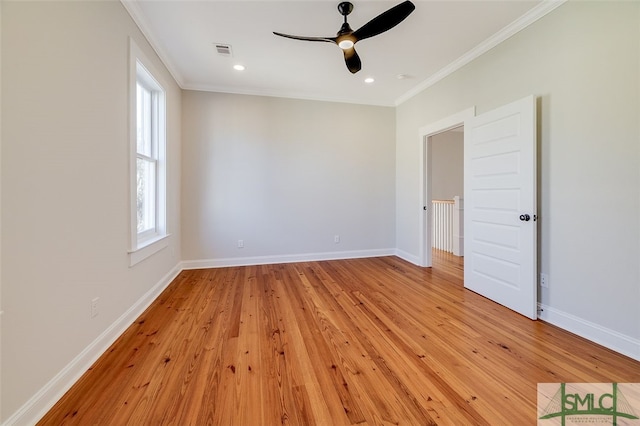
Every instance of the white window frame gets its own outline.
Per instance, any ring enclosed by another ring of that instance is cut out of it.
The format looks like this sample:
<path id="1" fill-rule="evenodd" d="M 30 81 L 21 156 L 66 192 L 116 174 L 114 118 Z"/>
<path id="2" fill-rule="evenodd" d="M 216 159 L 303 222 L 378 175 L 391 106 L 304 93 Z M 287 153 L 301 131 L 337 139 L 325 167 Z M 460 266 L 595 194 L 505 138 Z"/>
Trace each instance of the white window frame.
<path id="1" fill-rule="evenodd" d="M 130 193 L 130 241 L 129 254 L 131 267 L 158 252 L 168 246 L 166 208 L 166 92 L 156 76 L 160 75 L 131 38 L 130 40 L 129 91 L 129 127 L 130 149 L 129 153 L 130 161 L 129 177 Z M 155 227 L 138 233 L 137 200 L 137 163 L 138 157 L 155 163 Z M 153 148 L 150 156 L 137 153 L 137 83 L 151 92 L 151 100 L 152 142 Z"/>

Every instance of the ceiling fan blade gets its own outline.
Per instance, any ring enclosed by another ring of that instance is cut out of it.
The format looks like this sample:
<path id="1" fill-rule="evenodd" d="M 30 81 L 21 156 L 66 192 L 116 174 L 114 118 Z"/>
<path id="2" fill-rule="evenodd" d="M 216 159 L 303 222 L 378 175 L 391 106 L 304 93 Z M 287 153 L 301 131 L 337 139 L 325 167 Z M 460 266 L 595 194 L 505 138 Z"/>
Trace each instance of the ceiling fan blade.
<path id="1" fill-rule="evenodd" d="M 410 15 L 415 10 L 415 6 L 411 1 L 406 0 L 377 16 L 354 32 L 353 35 L 357 40 L 361 40 L 375 36 L 389 30 L 397 25 Z"/>
<path id="2" fill-rule="evenodd" d="M 353 47 L 352 48 L 343 50 L 346 65 L 350 72 L 353 74 L 357 73 L 361 68 L 361 61 L 359 56 Z"/>
<path id="3" fill-rule="evenodd" d="M 282 33 L 277 32 L 273 32 L 273 34 L 283 37 L 293 39 L 307 41 L 314 41 L 327 42 L 336 43 L 336 38 L 334 37 L 312 37 L 300 36 L 290 35 Z"/>

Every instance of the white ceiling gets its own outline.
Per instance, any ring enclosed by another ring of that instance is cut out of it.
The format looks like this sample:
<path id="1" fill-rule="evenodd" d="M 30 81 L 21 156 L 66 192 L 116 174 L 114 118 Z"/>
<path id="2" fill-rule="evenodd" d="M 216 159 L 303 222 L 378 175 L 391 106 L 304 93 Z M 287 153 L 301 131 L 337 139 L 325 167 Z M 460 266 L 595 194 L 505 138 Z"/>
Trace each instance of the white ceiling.
<path id="1" fill-rule="evenodd" d="M 338 0 L 250 1 L 121 0 L 147 37 L 182 88 L 187 89 L 393 106 L 495 45 L 551 10 L 550 2 L 513 0 L 491 1 L 428 1 L 412 0 L 417 9 L 404 21 L 390 31 L 358 43 L 356 47 L 362 61 L 362 71 L 352 75 L 346 68 L 341 50 L 334 44 L 293 40 L 274 36 L 273 31 L 306 36 L 335 36 L 343 20 L 337 9 Z M 347 19 L 354 30 L 401 1 L 351 0 L 355 8 Z M 220 56 L 215 49 L 216 42 L 232 45 L 233 57 Z M 233 64 L 243 64 L 247 70 L 240 72 L 233 69 Z M 364 84 L 365 77 L 375 77 L 375 84 Z M 400 73 L 408 78 L 399 79 Z"/>

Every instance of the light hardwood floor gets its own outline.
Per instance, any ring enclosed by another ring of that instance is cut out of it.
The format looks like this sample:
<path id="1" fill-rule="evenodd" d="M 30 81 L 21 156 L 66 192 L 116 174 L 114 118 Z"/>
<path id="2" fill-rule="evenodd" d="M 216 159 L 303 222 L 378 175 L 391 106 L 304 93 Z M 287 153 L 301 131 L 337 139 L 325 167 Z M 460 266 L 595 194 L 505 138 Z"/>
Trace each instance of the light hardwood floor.
<path id="1" fill-rule="evenodd" d="M 420 268 L 395 257 L 328 261 L 184 271 L 51 410 L 39 423 L 45 425 L 75 424 L 80 425 L 349 425 L 353 424 L 468 425 L 535 425 L 537 382 L 640 382 L 640 363 L 540 321 L 532 321 L 463 288 L 461 259 L 436 251 L 433 269 Z"/>

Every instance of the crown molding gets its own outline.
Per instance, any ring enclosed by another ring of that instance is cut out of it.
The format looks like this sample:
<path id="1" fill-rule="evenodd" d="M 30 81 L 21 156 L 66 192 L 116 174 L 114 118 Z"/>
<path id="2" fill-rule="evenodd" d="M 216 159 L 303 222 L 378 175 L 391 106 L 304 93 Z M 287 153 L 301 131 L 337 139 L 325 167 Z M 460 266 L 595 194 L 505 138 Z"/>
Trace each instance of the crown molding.
<path id="1" fill-rule="evenodd" d="M 362 99 L 358 99 L 346 97 L 325 97 L 314 94 L 302 94 L 298 92 L 277 90 L 269 91 L 271 90 L 231 89 L 229 87 L 205 85 L 196 85 L 186 84 L 181 86 L 182 90 L 187 90 L 209 92 L 238 95 L 257 96 L 313 101 L 324 102 L 353 104 L 371 106 L 388 107 L 393 108 L 396 106 L 392 103 L 377 99 L 363 101 Z"/>
<path id="2" fill-rule="evenodd" d="M 438 82 L 482 55 L 488 51 L 527 27 L 565 3 L 568 0 L 544 0 L 544 1 L 523 15 L 518 19 L 505 27 L 448 65 L 441 69 L 394 101 L 396 107 Z"/>
<path id="3" fill-rule="evenodd" d="M 184 79 L 177 69 L 171 62 L 170 57 L 162 47 L 162 45 L 158 40 L 154 38 L 147 22 L 136 0 L 119 0 L 124 7 L 152 48 L 158 56 L 163 64 L 181 89 L 184 85 Z"/>

